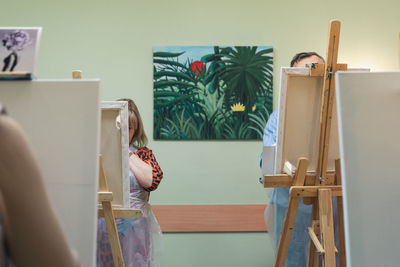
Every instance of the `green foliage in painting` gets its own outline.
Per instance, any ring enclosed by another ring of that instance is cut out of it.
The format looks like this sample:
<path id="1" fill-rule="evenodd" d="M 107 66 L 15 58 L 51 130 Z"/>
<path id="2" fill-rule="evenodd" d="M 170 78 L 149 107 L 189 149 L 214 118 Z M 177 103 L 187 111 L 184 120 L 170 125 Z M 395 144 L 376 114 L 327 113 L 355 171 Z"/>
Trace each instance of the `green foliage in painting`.
<path id="1" fill-rule="evenodd" d="M 180 52 L 171 52 L 167 49 L 153 52 L 154 86 L 154 138 L 169 140 L 229 139 L 262 139 L 264 127 L 272 109 L 273 73 L 273 47 L 223 47 L 215 46 L 210 49 L 210 53 L 204 54 L 196 60 L 185 55 L 189 49 L 193 50 L 193 47 L 173 47 Z"/>

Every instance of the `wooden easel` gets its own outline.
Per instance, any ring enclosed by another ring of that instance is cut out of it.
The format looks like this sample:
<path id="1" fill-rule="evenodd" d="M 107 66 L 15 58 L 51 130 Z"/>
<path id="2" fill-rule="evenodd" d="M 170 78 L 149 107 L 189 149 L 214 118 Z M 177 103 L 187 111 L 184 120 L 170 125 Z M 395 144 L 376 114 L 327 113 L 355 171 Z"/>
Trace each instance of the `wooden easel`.
<path id="1" fill-rule="evenodd" d="M 101 204 L 101 207 L 98 208 L 98 217 L 100 218 L 104 217 L 105 218 L 113 259 L 115 267 L 124 267 L 125 265 L 123 257 L 118 233 L 115 218 L 141 218 L 142 214 L 141 210 L 137 209 L 115 208 L 112 206 L 113 194 L 109 189 L 106 176 L 104 170 L 102 155 L 99 155 L 99 185 L 98 200 Z M 72 79 L 82 79 L 82 71 L 72 71 Z"/>
<path id="2" fill-rule="evenodd" d="M 115 267 L 123 267 L 125 266 L 122 254 L 119 237 L 116 225 L 115 218 L 139 218 L 142 216 L 142 212 L 136 209 L 114 208 L 112 207 L 113 193 L 109 191 L 107 181 L 104 170 L 102 157 L 100 154 L 99 163 L 100 167 L 99 172 L 99 184 L 98 201 L 101 202 L 102 208 L 98 208 L 98 218 L 104 217 L 105 219 L 112 252 Z"/>
<path id="3" fill-rule="evenodd" d="M 337 201 L 340 244 L 340 267 L 346 267 L 344 239 L 343 207 L 342 194 L 342 186 L 340 172 L 340 160 L 335 160 L 335 173 L 327 173 L 327 164 L 331 125 L 333 103 L 335 91 L 334 76 L 335 72 L 339 70 L 347 70 L 347 64 L 337 64 L 338 47 L 340 30 L 340 21 L 331 21 L 330 26 L 328 47 L 326 60 L 326 64 L 313 64 L 310 68 L 310 76 L 324 76 L 324 82 L 323 87 L 320 117 L 320 133 L 319 138 L 318 161 L 315 174 L 307 173 L 308 162 L 307 158 L 299 158 L 295 172 L 286 174 L 270 175 L 264 176 L 264 187 L 286 187 L 291 186 L 288 205 L 283 225 L 275 261 L 275 267 L 283 267 L 285 263 L 292 233 L 294 226 L 300 199 L 302 196 L 304 204 L 312 205 L 312 216 L 311 225 L 308 229 L 310 237 L 308 260 L 308 267 L 314 267 L 318 266 L 318 252 L 322 257 L 322 264 L 326 267 L 336 267 L 336 262 L 335 253 L 338 252 L 335 246 L 332 204 L 332 197 L 337 196 Z"/>

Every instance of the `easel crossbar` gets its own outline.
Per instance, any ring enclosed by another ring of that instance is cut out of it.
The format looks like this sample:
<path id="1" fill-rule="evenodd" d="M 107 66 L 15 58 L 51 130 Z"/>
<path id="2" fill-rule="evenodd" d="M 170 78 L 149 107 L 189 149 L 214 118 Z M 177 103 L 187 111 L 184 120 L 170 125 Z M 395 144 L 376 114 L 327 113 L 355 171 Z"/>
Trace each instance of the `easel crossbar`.
<path id="1" fill-rule="evenodd" d="M 112 201 L 113 199 L 113 193 L 111 192 L 98 192 L 98 201 L 101 202 L 108 201 Z"/>
<path id="2" fill-rule="evenodd" d="M 318 238 L 315 233 L 311 227 L 308 227 L 308 230 L 310 238 L 314 244 L 318 252 L 323 254 L 324 252 L 325 254 L 325 250 L 323 248 L 321 243 L 320 243 Z"/>
<path id="3" fill-rule="evenodd" d="M 142 217 L 142 213 L 141 210 L 137 209 L 116 208 L 115 208 L 113 208 L 114 219 L 115 218 L 140 218 Z M 104 212 L 105 211 L 101 208 L 99 208 L 98 211 L 98 218 L 105 217 Z"/>
<path id="4" fill-rule="evenodd" d="M 281 187 L 289 187 L 293 185 L 293 181 L 294 181 L 293 175 L 285 174 L 275 174 L 273 175 L 265 175 L 264 178 L 264 188 Z M 306 174 L 305 181 L 305 185 L 314 185 L 315 183 L 316 175 L 314 174 Z M 327 180 L 332 181 L 334 181 L 335 175 L 334 173 L 328 173 L 327 176 Z"/>
<path id="5" fill-rule="evenodd" d="M 342 188 L 341 184 L 336 186 L 292 186 L 290 190 L 290 196 L 295 197 L 318 197 L 318 191 L 321 189 L 330 189 L 332 194 L 332 196 L 342 196 Z"/>
<path id="6" fill-rule="evenodd" d="M 102 208 L 98 208 L 98 217 L 104 217 L 108 233 L 113 260 L 116 267 L 125 267 L 125 265 L 122 252 L 118 233 L 115 218 L 138 218 L 142 217 L 142 213 L 140 210 L 132 209 L 120 208 L 120 209 L 112 207 L 113 193 L 108 189 L 107 179 L 104 170 L 103 158 L 100 154 L 99 159 L 99 187 L 98 198 L 101 203 Z"/>
<path id="7" fill-rule="evenodd" d="M 322 245 L 319 241 L 319 240 L 314 231 L 311 227 L 308 227 L 308 229 L 309 235 L 316 248 L 319 253 L 324 254 L 325 252 L 325 251 L 322 246 Z M 338 253 L 338 251 L 336 247 L 335 248 L 335 253 Z"/>

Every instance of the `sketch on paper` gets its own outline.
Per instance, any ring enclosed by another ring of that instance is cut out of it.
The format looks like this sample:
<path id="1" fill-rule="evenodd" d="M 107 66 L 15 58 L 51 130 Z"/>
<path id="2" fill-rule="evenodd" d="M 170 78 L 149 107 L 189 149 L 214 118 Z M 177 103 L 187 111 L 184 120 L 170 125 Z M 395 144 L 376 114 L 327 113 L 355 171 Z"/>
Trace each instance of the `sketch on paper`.
<path id="1" fill-rule="evenodd" d="M 1 72 L 25 72 L 34 73 L 34 71 L 39 43 L 41 28 L 0 28 L 0 36 L 1 40 L 0 51 L 0 56 Z"/>

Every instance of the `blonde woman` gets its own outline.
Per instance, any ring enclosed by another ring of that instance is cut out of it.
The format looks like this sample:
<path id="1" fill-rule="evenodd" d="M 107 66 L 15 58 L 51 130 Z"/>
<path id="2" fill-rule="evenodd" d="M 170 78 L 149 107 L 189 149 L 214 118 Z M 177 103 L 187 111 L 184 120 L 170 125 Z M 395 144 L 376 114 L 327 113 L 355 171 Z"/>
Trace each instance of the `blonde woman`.
<path id="1" fill-rule="evenodd" d="M 128 101 L 129 122 L 130 158 L 129 156 L 130 178 L 130 208 L 141 209 L 144 217 L 135 219 L 118 219 L 116 220 L 125 266 L 130 267 L 148 267 L 159 266 L 159 251 L 161 231 L 157 221 L 148 202 L 150 191 L 156 190 L 160 182 L 163 177 L 163 173 L 152 151 L 146 147 L 147 140 L 140 114 L 136 105 L 131 99 L 119 99 L 119 101 Z M 114 266 L 105 221 L 102 217 L 98 221 L 97 266 L 106 267 Z"/>

